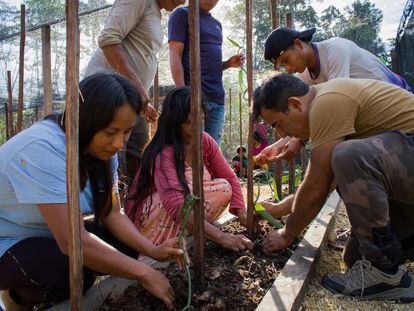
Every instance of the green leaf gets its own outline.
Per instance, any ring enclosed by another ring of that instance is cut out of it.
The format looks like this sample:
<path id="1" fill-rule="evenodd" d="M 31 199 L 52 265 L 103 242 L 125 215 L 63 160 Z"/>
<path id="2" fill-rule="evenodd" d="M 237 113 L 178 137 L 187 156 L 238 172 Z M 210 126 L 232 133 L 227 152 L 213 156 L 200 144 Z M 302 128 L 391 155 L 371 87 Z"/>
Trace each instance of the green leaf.
<path id="1" fill-rule="evenodd" d="M 277 229 L 279 229 L 283 228 L 282 224 L 275 219 L 261 204 L 255 204 L 255 210 L 265 219 L 270 223 Z"/>
<path id="2" fill-rule="evenodd" d="M 243 79 L 243 73 L 242 69 L 239 69 L 238 77 L 238 81 L 240 89 L 244 88 L 243 87 L 244 82 Z"/>
<path id="3" fill-rule="evenodd" d="M 226 38 L 229 40 L 230 44 L 231 43 L 235 46 L 239 48 L 240 49 L 241 49 L 243 48 L 239 45 L 241 44 L 239 44 L 234 40 L 229 37 Z"/>

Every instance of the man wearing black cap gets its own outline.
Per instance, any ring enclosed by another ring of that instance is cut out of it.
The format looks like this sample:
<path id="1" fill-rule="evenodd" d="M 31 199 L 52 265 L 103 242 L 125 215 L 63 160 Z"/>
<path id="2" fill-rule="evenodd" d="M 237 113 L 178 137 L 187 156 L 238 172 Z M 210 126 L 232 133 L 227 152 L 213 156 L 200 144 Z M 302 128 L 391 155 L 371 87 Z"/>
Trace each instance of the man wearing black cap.
<path id="1" fill-rule="evenodd" d="M 326 82 L 335 78 L 358 78 L 379 80 L 391 83 L 411 92 L 411 88 L 403 78 L 390 71 L 378 58 L 368 51 L 359 47 L 353 42 L 343 38 L 335 37 L 319 42 L 311 43 L 312 37 L 315 32 L 315 28 L 309 29 L 301 32 L 285 27 L 280 27 L 272 32 L 266 40 L 264 58 L 272 62 L 276 68 L 280 66 L 285 68 L 289 74 L 299 73 L 299 77 L 305 82 L 311 85 L 315 85 L 321 83 Z M 277 160 L 289 160 L 294 157 L 301 148 L 302 144 L 299 140 L 289 137 L 279 141 L 263 150 L 257 160 L 259 165 Z"/>

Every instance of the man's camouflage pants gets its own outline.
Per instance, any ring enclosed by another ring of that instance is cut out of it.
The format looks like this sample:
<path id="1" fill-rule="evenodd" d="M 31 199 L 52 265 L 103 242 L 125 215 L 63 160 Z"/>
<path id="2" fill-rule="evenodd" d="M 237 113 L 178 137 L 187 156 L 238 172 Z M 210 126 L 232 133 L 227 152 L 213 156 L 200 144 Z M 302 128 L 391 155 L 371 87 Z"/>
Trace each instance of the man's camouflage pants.
<path id="1" fill-rule="evenodd" d="M 375 266 L 382 270 L 395 270 L 403 259 L 413 258 L 414 250 L 414 141 L 412 137 L 395 131 L 363 139 L 346 140 L 335 147 L 332 157 L 332 167 L 341 197 L 345 203 L 352 230 L 352 234 L 343 253 L 346 265 L 350 266 L 363 255 Z"/>

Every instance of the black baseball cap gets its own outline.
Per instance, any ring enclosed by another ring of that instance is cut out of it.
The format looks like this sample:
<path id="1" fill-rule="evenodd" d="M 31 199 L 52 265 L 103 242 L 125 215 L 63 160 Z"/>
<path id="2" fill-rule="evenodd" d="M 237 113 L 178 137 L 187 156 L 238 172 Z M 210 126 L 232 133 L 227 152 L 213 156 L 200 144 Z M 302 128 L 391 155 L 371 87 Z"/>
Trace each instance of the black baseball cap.
<path id="1" fill-rule="evenodd" d="M 290 28 L 284 27 L 279 27 L 270 34 L 266 40 L 265 45 L 265 49 L 264 58 L 274 63 L 277 58 L 287 49 L 288 49 L 295 39 L 297 38 L 305 42 L 310 42 L 312 39 L 312 37 L 316 30 L 316 28 L 313 28 L 300 32 Z"/>

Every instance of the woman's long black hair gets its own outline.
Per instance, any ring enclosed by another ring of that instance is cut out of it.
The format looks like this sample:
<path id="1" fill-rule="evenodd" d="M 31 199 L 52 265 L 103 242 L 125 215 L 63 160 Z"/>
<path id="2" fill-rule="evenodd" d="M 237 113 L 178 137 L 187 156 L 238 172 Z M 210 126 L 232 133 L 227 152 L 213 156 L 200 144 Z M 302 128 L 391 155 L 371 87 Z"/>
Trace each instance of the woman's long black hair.
<path id="1" fill-rule="evenodd" d="M 137 181 L 136 189 L 128 195 L 127 200 L 133 200 L 134 203 L 131 211 L 128 212 L 128 216 L 133 215 L 138 207 L 143 208 L 143 204 L 147 197 L 151 195 L 155 189 L 155 184 L 154 180 L 155 172 L 155 167 L 157 156 L 162 156 L 161 151 L 167 146 L 171 146 L 174 154 L 174 160 L 177 176 L 182 189 L 170 189 L 173 191 L 181 191 L 185 197 L 191 193 L 185 178 L 185 159 L 186 149 L 181 132 L 181 125 L 189 120 L 189 116 L 191 108 L 190 87 L 181 87 L 173 90 L 168 93 L 162 106 L 162 112 L 158 120 L 158 127 L 151 141 L 147 146 L 144 152 L 139 165 L 139 177 Z M 147 210 L 139 212 L 141 220 L 148 216 L 149 206 L 147 206 Z M 202 107 L 205 112 L 205 104 L 203 98 L 202 103 Z"/>
<path id="2" fill-rule="evenodd" d="M 87 149 L 96 133 L 104 129 L 109 126 L 113 119 L 117 109 L 128 103 L 138 115 L 141 110 L 141 100 L 139 94 L 129 80 L 117 74 L 97 73 L 82 80 L 79 85 L 80 92 L 79 97 L 79 165 L 80 185 L 81 191 L 85 188 L 88 177 L 91 184 L 93 196 L 95 220 L 96 223 L 109 214 L 112 207 L 112 188 L 113 184 L 111 166 L 111 161 L 103 161 L 87 153 Z M 65 132 L 65 114 L 45 117 L 48 119 L 54 119 L 61 127 Z"/>

